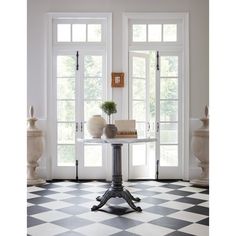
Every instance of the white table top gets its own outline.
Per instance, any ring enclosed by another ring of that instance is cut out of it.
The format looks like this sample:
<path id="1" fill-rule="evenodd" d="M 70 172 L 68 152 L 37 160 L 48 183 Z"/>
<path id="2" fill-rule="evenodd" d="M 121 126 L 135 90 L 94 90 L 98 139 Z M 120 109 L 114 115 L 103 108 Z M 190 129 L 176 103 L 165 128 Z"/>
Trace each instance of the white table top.
<path id="1" fill-rule="evenodd" d="M 102 138 L 96 138 L 84 139 L 78 138 L 77 140 L 78 142 L 89 143 L 102 143 L 119 144 L 123 144 L 136 143 L 149 142 L 153 142 L 157 140 L 156 138 L 114 138 L 110 139 Z"/>

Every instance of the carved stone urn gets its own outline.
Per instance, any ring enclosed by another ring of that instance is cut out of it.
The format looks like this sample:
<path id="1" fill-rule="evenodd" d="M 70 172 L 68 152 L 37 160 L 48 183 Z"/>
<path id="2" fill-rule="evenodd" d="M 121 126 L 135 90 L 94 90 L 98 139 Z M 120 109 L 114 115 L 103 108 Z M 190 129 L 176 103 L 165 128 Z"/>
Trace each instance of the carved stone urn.
<path id="1" fill-rule="evenodd" d="M 193 132 L 193 135 L 191 145 L 194 156 L 201 162 L 198 165 L 202 170 L 201 176 L 197 179 L 191 180 L 190 183 L 194 185 L 203 186 L 209 186 L 209 121 L 208 112 L 208 108 L 206 105 L 205 110 L 205 117 L 199 120 L 201 120 L 203 124 L 203 126 Z"/>
<path id="2" fill-rule="evenodd" d="M 30 106 L 29 113 L 30 117 L 28 119 L 27 140 L 27 185 L 40 185 L 45 183 L 45 180 L 42 179 L 38 177 L 36 173 L 36 169 L 39 165 L 37 162 L 41 156 L 43 152 L 44 144 L 44 140 L 42 131 L 35 126 L 35 124 L 37 120 L 38 119 L 34 117 L 34 110 L 33 106 Z"/>

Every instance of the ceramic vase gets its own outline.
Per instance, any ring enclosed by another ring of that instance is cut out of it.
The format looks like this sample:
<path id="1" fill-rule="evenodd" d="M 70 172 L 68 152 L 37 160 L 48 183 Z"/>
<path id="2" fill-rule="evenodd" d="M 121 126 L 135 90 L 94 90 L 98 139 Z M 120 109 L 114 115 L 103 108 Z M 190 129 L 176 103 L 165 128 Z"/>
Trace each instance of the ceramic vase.
<path id="1" fill-rule="evenodd" d="M 103 133 L 103 128 L 105 127 L 106 123 L 105 119 L 99 115 L 95 115 L 89 119 L 88 122 L 88 130 L 90 134 L 93 138 L 101 138 L 101 137 Z"/>
<path id="2" fill-rule="evenodd" d="M 44 146 L 44 141 L 43 132 L 34 125 L 37 120 L 38 119 L 34 117 L 34 111 L 32 105 L 30 108 L 30 117 L 28 120 L 27 139 L 27 185 L 37 185 L 44 184 L 46 181 L 37 176 L 36 169 L 39 166 L 38 161 L 40 158 L 43 152 Z"/>
<path id="3" fill-rule="evenodd" d="M 198 165 L 202 170 L 201 176 L 197 179 L 194 179 L 189 182 L 192 184 L 202 186 L 209 186 L 209 122 L 208 113 L 208 109 L 206 106 L 205 111 L 205 117 L 199 120 L 201 120 L 203 124 L 203 126 L 193 132 L 193 135 L 191 143 L 192 150 L 195 157 L 200 161 Z"/>
<path id="4" fill-rule="evenodd" d="M 115 137 L 117 133 L 117 127 L 113 124 L 107 124 L 104 129 L 104 133 L 107 139 L 108 138 L 115 138 Z"/>

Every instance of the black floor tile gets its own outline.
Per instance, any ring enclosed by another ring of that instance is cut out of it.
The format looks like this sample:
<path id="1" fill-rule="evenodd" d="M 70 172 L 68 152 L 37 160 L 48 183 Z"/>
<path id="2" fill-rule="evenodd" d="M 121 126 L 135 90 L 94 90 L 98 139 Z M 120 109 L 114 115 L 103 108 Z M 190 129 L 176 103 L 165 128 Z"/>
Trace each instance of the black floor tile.
<path id="1" fill-rule="evenodd" d="M 64 227 L 64 228 L 72 230 L 77 228 L 80 227 L 88 225 L 94 223 L 94 222 L 84 219 L 74 216 L 67 218 L 51 222 L 51 223 Z"/>
<path id="2" fill-rule="evenodd" d="M 205 225 L 209 226 L 209 217 L 207 218 L 202 220 L 196 223 Z"/>
<path id="3" fill-rule="evenodd" d="M 178 210 L 170 208 L 159 206 L 151 206 L 153 207 L 146 208 L 145 211 L 150 212 L 156 214 L 160 214 L 164 216 L 171 214 L 178 211 Z"/>
<path id="4" fill-rule="evenodd" d="M 39 206 L 29 206 L 31 207 L 27 207 L 27 215 L 32 215 L 48 211 L 52 210 L 51 209 Z"/>
<path id="5" fill-rule="evenodd" d="M 160 218 L 156 220 L 150 221 L 149 223 L 172 229 L 177 230 L 193 223 L 186 221 L 173 218 L 167 217 L 163 217 L 161 218 Z"/>
<path id="6" fill-rule="evenodd" d="M 193 206 L 195 207 L 188 208 L 184 210 L 184 211 L 200 214 L 205 215 L 209 215 L 209 208 L 201 206 Z"/>
<path id="7" fill-rule="evenodd" d="M 29 227 L 27 228 L 32 227 L 46 222 L 43 221 L 30 216 L 27 216 L 27 227 Z"/>
<path id="8" fill-rule="evenodd" d="M 118 217 L 114 218 L 100 222 L 101 223 L 106 225 L 110 225 L 110 226 L 125 230 L 132 227 L 139 225 L 141 222 L 142 224 L 142 222 L 122 217 Z"/>
<path id="9" fill-rule="evenodd" d="M 191 195 L 194 193 L 192 192 L 185 191 L 179 190 L 172 190 L 174 191 L 169 191 L 168 194 L 172 194 L 182 196 L 186 196 Z"/>
<path id="10" fill-rule="evenodd" d="M 205 200 L 193 198 L 188 197 L 185 197 L 181 198 L 174 200 L 180 202 L 184 203 L 195 204 L 196 205 L 201 203 L 206 202 Z"/>

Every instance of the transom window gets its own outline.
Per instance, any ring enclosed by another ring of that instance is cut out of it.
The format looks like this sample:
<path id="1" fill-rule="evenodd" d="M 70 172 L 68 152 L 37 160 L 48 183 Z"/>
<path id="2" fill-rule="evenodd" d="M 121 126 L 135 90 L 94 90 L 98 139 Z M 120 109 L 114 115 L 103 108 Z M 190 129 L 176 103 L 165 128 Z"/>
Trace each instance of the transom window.
<path id="1" fill-rule="evenodd" d="M 78 20 L 74 20 L 73 22 L 70 20 L 57 20 L 56 24 L 55 33 L 55 38 L 54 42 L 59 43 L 96 43 L 103 42 L 104 40 L 104 21 L 102 20 L 87 20 L 82 19 Z"/>
<path id="2" fill-rule="evenodd" d="M 181 39 L 180 30 L 181 25 L 177 22 L 163 23 L 159 21 L 152 21 L 149 23 L 145 23 L 137 21 L 130 21 L 129 26 L 129 31 L 131 34 L 129 38 L 130 38 L 131 42 L 138 43 L 142 43 L 146 42 L 151 43 L 171 43 L 171 42 L 175 43 L 180 42 Z"/>

